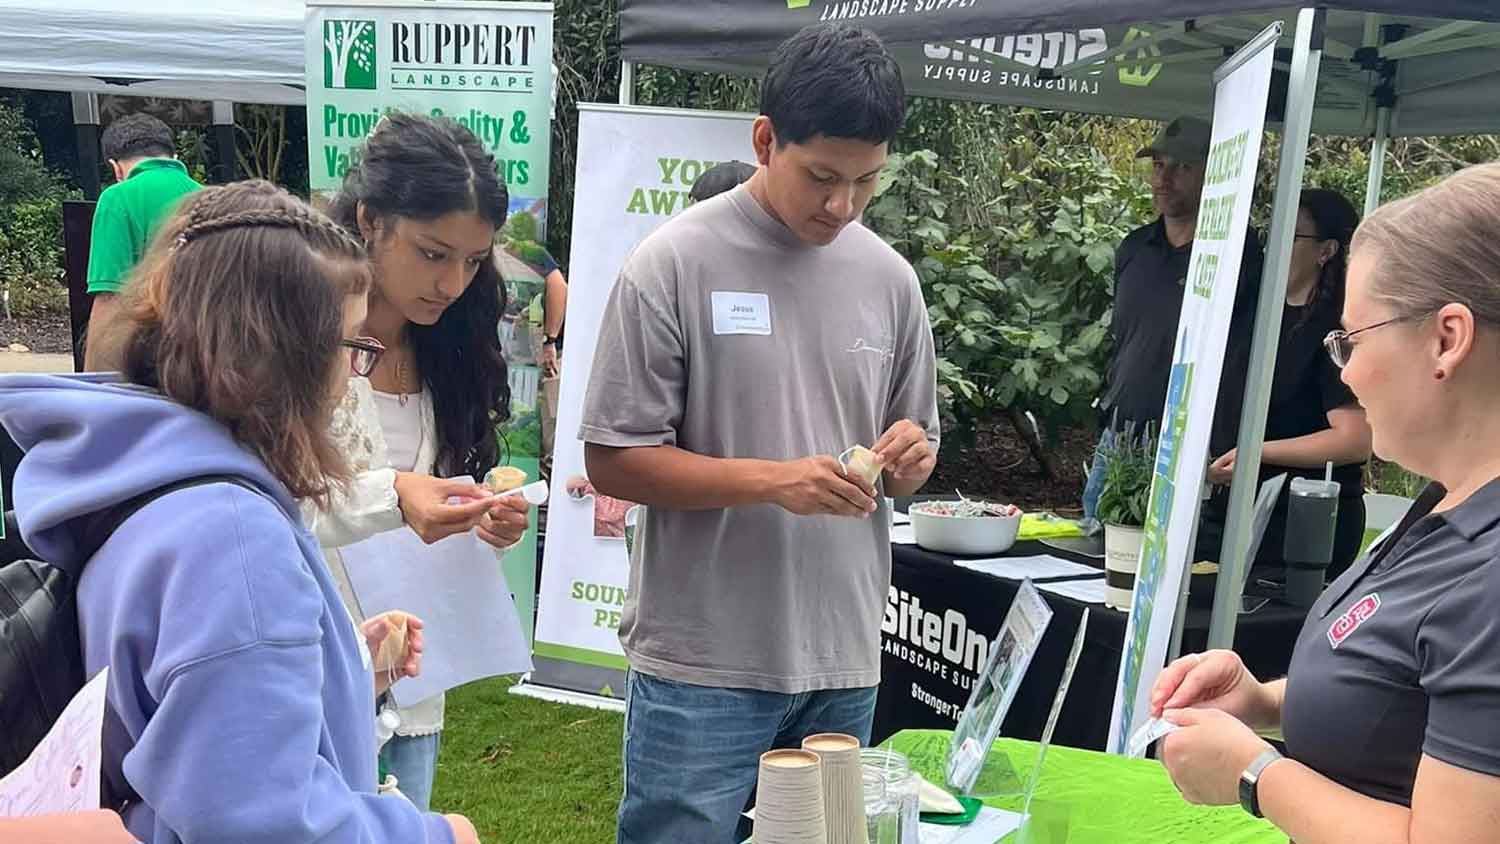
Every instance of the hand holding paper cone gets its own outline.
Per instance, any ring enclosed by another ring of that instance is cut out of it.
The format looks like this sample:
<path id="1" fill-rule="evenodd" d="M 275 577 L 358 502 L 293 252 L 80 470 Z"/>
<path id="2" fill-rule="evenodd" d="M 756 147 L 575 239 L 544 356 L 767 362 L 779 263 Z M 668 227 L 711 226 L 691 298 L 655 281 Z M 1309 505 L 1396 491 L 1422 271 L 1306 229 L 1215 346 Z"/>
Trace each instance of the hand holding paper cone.
<path id="1" fill-rule="evenodd" d="M 508 466 L 497 466 L 488 471 L 484 478 L 484 485 L 492 492 L 497 494 L 506 492 L 521 487 L 527 480 L 527 473 L 519 468 Z"/>
<path id="2" fill-rule="evenodd" d="M 884 463 L 875 452 L 860 445 L 856 445 L 845 452 L 842 462 L 849 473 L 862 479 L 869 485 L 874 486 L 880 478 L 884 468 Z"/>

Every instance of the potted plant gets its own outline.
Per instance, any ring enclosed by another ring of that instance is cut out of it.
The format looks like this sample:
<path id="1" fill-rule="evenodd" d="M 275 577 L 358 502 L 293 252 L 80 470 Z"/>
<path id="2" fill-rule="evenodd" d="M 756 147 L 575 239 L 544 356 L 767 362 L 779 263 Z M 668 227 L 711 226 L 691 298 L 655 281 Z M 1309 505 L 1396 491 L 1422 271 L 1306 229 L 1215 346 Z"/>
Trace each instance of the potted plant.
<path id="1" fill-rule="evenodd" d="M 1098 516 L 1105 526 L 1105 551 L 1107 582 L 1106 605 L 1127 611 L 1131 604 L 1144 535 L 1143 528 L 1149 503 L 1157 446 L 1155 434 L 1150 424 L 1138 435 L 1134 423 L 1127 423 L 1115 436 L 1110 446 L 1102 451 L 1105 471 L 1098 507 Z"/>

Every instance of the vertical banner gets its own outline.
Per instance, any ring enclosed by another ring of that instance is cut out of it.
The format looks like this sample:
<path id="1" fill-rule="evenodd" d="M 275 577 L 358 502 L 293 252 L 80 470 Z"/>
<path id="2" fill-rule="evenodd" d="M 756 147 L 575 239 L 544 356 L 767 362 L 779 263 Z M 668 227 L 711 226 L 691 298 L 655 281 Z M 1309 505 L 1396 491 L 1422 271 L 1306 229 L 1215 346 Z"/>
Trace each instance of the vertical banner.
<path id="1" fill-rule="evenodd" d="M 508 188 L 510 217 L 529 216 L 538 232 L 545 225 L 549 182 L 553 64 L 553 7 L 551 3 L 499 3 L 486 0 L 374 0 L 365 3 L 308 1 L 306 16 L 306 80 L 310 186 L 315 196 L 331 197 L 351 166 L 358 163 L 358 148 L 387 112 L 400 111 L 450 117 L 469 129 L 495 158 L 498 173 Z M 537 478 L 540 436 L 536 415 L 537 368 L 529 353 L 511 365 L 512 420 L 498 431 L 504 461 Z M 532 635 L 535 597 L 536 516 L 520 544 L 502 556 L 502 563 L 526 636 Z M 506 339 L 520 307 L 513 304 L 522 292 L 511 277 L 506 279 L 513 305 L 497 328 Z"/>
<path id="2" fill-rule="evenodd" d="M 1111 722 L 1108 750 L 1124 755 L 1128 736 L 1149 717 L 1149 692 L 1165 662 L 1185 569 L 1189 561 L 1209 452 L 1209 441 L 1239 276 L 1261 146 L 1278 23 L 1236 54 L 1215 76 L 1216 85 L 1212 140 L 1170 377 L 1146 521 L 1139 575 L 1126 633 Z"/>
<path id="3" fill-rule="evenodd" d="M 604 307 L 626 257 L 647 234 L 690 203 L 688 192 L 698 177 L 713 164 L 727 160 L 753 161 L 750 115 L 685 111 L 580 103 L 571 267 L 552 485 L 534 651 L 533 683 L 608 697 L 621 693 L 626 662 L 617 635 L 627 590 L 629 566 L 624 543 L 625 513 L 633 504 L 599 495 L 588 481 L 578 429 Z"/>
<path id="4" fill-rule="evenodd" d="M 332 195 L 357 157 L 357 148 L 386 112 L 398 110 L 451 117 L 472 131 L 496 158 L 498 170 L 510 193 L 510 213 L 527 212 L 544 224 L 549 180 L 553 34 L 552 3 L 500 3 L 483 0 L 419 0 L 339 3 L 310 0 L 307 5 L 306 75 L 310 186 L 314 194 Z"/>

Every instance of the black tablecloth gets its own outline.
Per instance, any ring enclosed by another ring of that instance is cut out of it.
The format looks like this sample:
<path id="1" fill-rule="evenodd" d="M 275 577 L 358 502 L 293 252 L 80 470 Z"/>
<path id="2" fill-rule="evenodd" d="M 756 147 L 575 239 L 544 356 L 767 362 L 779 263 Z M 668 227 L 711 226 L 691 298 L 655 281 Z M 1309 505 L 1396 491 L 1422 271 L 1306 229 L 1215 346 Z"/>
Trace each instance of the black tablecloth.
<path id="1" fill-rule="evenodd" d="M 954 558 L 910 545 L 893 545 L 892 587 L 882 630 L 882 674 L 872 738 L 875 744 L 899 730 L 913 728 L 952 729 L 970 694 L 982 643 L 985 654 L 1021 584 L 955 565 Z M 1001 735 L 1037 741 L 1041 735 L 1084 611 L 1089 613 L 1085 644 L 1053 738 L 1058 744 L 1100 750 L 1105 748 L 1127 617 L 1126 613 L 1042 591 L 1054 615 L 1004 723 Z M 1285 675 L 1306 611 L 1274 600 L 1253 613 L 1239 615 L 1234 646 L 1255 676 L 1265 680 Z M 1184 653 L 1205 649 L 1211 612 L 1208 608 L 1189 607 L 1184 630 Z M 1033 542 L 1021 542 L 1008 553 L 1013 556 L 1048 554 L 1102 568 L 1103 563 Z M 936 653 L 923 646 L 942 639 Z M 913 621 L 923 628 L 913 636 Z M 901 637 L 903 615 L 907 637 Z"/>

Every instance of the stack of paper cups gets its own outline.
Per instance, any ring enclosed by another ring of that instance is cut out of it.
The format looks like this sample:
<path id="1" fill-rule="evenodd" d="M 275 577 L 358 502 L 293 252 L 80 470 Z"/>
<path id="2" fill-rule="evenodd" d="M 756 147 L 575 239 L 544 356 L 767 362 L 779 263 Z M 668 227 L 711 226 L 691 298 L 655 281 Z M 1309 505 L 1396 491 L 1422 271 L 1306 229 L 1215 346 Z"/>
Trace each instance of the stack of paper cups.
<path id="1" fill-rule="evenodd" d="M 803 749 L 817 754 L 821 761 L 822 785 L 828 844 L 869 844 L 863 795 L 860 743 L 855 737 L 843 734 L 827 733 L 807 737 L 803 742 Z"/>
<path id="2" fill-rule="evenodd" d="M 803 750 L 776 750 L 761 755 L 757 788 L 753 839 L 756 844 L 828 844 L 825 821 L 820 759 L 817 754 Z"/>

